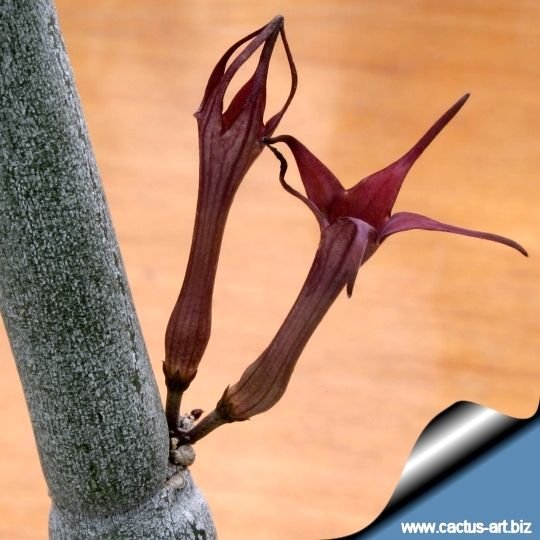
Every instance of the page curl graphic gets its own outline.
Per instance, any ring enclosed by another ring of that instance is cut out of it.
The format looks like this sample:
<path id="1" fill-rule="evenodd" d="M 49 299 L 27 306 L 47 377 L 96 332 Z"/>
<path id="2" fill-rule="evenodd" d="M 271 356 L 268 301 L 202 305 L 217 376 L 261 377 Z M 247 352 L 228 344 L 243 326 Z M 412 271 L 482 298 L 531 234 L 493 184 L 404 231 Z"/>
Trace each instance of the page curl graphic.
<path id="1" fill-rule="evenodd" d="M 435 417 L 421 433 L 403 469 L 401 476 L 392 496 L 380 515 L 368 527 L 354 534 L 334 540 L 354 540 L 368 536 L 397 512 L 451 475 L 534 422 L 540 422 L 540 406 L 532 417 L 525 419 L 519 419 L 507 416 L 494 410 L 472 402 L 461 401 L 454 404 Z"/>

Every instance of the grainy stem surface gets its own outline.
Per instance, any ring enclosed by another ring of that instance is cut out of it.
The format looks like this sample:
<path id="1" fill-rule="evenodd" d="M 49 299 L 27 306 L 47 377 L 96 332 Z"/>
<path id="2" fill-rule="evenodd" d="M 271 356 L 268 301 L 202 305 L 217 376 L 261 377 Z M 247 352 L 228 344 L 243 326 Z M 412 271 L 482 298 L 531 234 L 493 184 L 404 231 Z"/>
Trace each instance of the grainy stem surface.
<path id="1" fill-rule="evenodd" d="M 72 535 L 73 516 L 82 523 L 93 523 L 92 538 L 111 538 L 106 525 L 114 515 L 123 524 L 129 515 L 129 533 L 121 538 L 211 538 L 215 533 L 205 502 L 189 481 L 190 490 L 176 489 L 174 495 L 167 486 L 168 436 L 165 417 L 136 316 L 70 68 L 52 1 L 6 0 L 0 3 L 0 306 L 27 401 L 44 474 L 53 503 L 51 530 L 52 538 L 86 538 L 88 534 Z M 157 527 L 155 533 L 144 535 L 138 521 Z"/>

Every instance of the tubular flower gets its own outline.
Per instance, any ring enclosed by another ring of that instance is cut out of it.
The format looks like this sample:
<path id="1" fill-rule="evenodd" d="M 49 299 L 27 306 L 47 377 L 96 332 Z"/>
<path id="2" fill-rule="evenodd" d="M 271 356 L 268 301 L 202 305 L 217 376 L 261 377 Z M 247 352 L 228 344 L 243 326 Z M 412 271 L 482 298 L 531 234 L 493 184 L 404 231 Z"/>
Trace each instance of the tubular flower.
<path id="1" fill-rule="evenodd" d="M 336 298 L 347 284 L 352 284 L 367 248 L 375 236 L 375 230 L 364 222 L 351 218 L 340 218 L 322 230 L 320 243 L 310 270 L 302 288 L 291 310 L 269 346 L 254 363 L 247 368 L 237 383 L 227 389 L 217 407 L 221 415 L 229 420 L 246 420 L 271 408 L 283 395 L 298 359 L 309 339 Z"/>
<path id="2" fill-rule="evenodd" d="M 527 255 L 525 249 L 514 241 L 498 235 L 470 230 L 445 224 L 417 214 L 403 212 L 390 215 L 406 174 L 419 156 L 468 99 L 466 95 L 447 111 L 405 155 L 386 168 L 362 180 L 351 189 L 344 189 L 336 177 L 297 140 L 289 136 L 281 136 L 265 141 L 270 145 L 281 141 L 289 146 L 297 163 L 307 196 L 303 195 L 285 183 L 286 161 L 276 149 L 271 147 L 281 163 L 280 179 L 285 189 L 306 203 L 316 216 L 321 229 L 321 239 L 312 267 L 293 307 L 272 342 L 259 358 L 248 367 L 237 383 L 227 388 L 215 409 L 188 434 L 192 443 L 223 423 L 247 419 L 272 407 L 283 395 L 300 354 L 315 329 L 341 290 L 346 287 L 350 296 L 358 269 L 375 251 L 387 237 L 398 232 L 413 229 L 436 230 L 480 238 L 505 244 Z"/>
<path id="3" fill-rule="evenodd" d="M 201 105 L 195 115 L 198 123 L 199 139 L 199 188 L 195 223 L 189 260 L 182 288 L 166 329 L 164 371 L 168 392 L 167 416 L 174 423 L 175 410 L 179 408 L 181 392 L 187 388 L 194 377 L 210 336 L 212 296 L 219 254 L 226 221 L 234 196 L 244 175 L 264 147 L 262 139 L 272 134 L 292 100 L 296 87 L 296 71 L 284 32 L 283 17 L 276 17 L 270 23 L 234 44 L 219 61 L 209 79 Z M 280 35 L 283 42 L 291 73 L 291 89 L 282 109 L 265 122 L 266 88 L 269 66 L 275 43 Z M 253 74 L 232 99 L 228 107 L 224 109 L 224 98 L 228 87 L 238 71 L 258 49 L 261 49 L 259 61 Z M 244 43 L 245 47 L 233 60 L 233 56 Z"/>

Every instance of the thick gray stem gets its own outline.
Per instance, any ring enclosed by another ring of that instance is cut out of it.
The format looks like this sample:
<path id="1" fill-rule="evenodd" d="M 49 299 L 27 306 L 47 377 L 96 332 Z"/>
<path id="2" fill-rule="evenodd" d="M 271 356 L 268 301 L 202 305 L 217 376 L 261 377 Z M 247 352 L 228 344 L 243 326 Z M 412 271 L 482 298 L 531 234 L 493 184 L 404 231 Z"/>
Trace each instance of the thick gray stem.
<path id="1" fill-rule="evenodd" d="M 205 500 L 198 489 L 194 484 L 188 471 L 184 470 L 172 477 L 161 491 L 125 512 L 104 517 L 94 518 L 79 514 L 67 512 L 56 507 L 52 508 L 49 525 L 50 537 L 56 540 L 90 539 L 117 540 L 208 540 L 215 537 L 215 533 Z"/>
<path id="2" fill-rule="evenodd" d="M 182 507 L 158 512 L 157 498 L 167 505 L 184 505 L 191 493 L 196 495 L 192 505 L 186 505 L 187 523 L 203 522 L 209 539 L 214 534 L 207 508 L 195 488 L 173 497 L 167 484 L 168 435 L 165 417 L 138 323 L 80 107 L 70 67 L 59 31 L 52 0 L 1 0 L 0 13 L 0 306 L 26 397 L 42 465 L 53 503 L 51 530 L 53 538 L 67 538 L 71 516 L 86 523 L 97 523 L 93 538 L 125 537 L 96 534 L 112 516 L 140 515 L 143 522 L 145 507 L 154 519 L 162 514 L 164 535 L 131 535 L 124 538 L 181 538 L 172 520 L 182 514 Z M 200 515 L 192 516 L 194 505 Z"/>

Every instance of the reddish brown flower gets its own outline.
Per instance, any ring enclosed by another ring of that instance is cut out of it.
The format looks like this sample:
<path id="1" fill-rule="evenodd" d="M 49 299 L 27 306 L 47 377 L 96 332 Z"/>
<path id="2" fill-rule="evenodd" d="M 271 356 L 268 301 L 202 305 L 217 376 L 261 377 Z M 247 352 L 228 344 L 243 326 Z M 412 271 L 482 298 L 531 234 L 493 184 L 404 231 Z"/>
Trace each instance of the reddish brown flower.
<path id="1" fill-rule="evenodd" d="M 305 202 L 317 217 L 321 230 L 321 241 L 307 279 L 292 309 L 269 346 L 256 361 L 247 368 L 237 383 L 226 389 L 215 410 L 187 435 L 192 443 L 225 422 L 244 420 L 269 409 L 279 400 L 285 391 L 297 361 L 305 345 L 334 300 L 345 286 L 350 296 L 358 269 L 375 251 L 387 237 L 398 232 L 413 229 L 435 230 L 476 237 L 505 244 L 527 255 L 524 248 L 512 240 L 501 236 L 448 225 L 417 214 L 403 212 L 391 215 L 392 209 L 406 174 L 419 156 L 462 106 L 469 96 L 464 96 L 439 119 L 410 151 L 388 167 L 362 180 L 351 189 L 345 189 L 329 169 L 292 136 L 280 136 L 267 141 L 268 145 L 283 142 L 289 146 L 297 163 L 307 196 L 301 194 L 285 182 L 287 163 L 276 149 L 272 149 L 281 162 L 280 181 L 288 191 Z"/>
<path id="2" fill-rule="evenodd" d="M 292 100 L 296 87 L 296 72 L 284 32 L 283 17 L 276 17 L 269 24 L 247 36 L 233 45 L 220 60 L 210 76 L 201 106 L 195 115 L 198 123 L 200 164 L 199 173 L 199 189 L 192 244 L 186 273 L 179 297 L 173 310 L 166 330 L 164 371 L 168 389 L 167 412 L 170 425 L 176 423 L 181 394 L 189 385 L 194 377 L 210 336 L 212 295 L 221 244 L 226 221 L 234 196 L 246 172 L 264 147 L 262 139 L 272 134 Z M 282 40 L 290 67 L 292 80 L 290 92 L 282 109 L 265 121 L 266 89 L 268 71 L 275 44 L 280 35 Z M 253 74 L 232 99 L 228 107 L 224 108 L 225 93 L 239 70 L 258 49 L 262 49 L 258 64 Z M 234 54 L 245 44 L 245 48 L 233 59 Z"/>
<path id="3" fill-rule="evenodd" d="M 267 140 L 268 144 L 283 142 L 290 148 L 296 161 L 307 197 L 301 194 L 285 182 L 286 163 L 282 155 L 273 147 L 274 152 L 283 165 L 280 179 L 285 189 L 306 203 L 315 214 L 323 229 L 337 219 L 347 217 L 358 219 L 369 225 L 376 231 L 376 235 L 370 241 L 362 262 L 366 261 L 382 243 L 386 238 L 395 233 L 413 229 L 418 229 L 447 232 L 489 240 L 507 245 L 527 255 L 525 249 L 513 240 L 495 234 L 471 230 L 442 223 L 422 215 L 408 212 L 400 212 L 392 215 L 392 210 L 406 175 L 417 159 L 460 109 L 468 98 L 468 94 L 460 99 L 444 114 L 437 121 L 409 151 L 389 166 L 363 179 L 350 189 L 345 189 L 331 171 L 295 138 L 286 135 Z"/>

